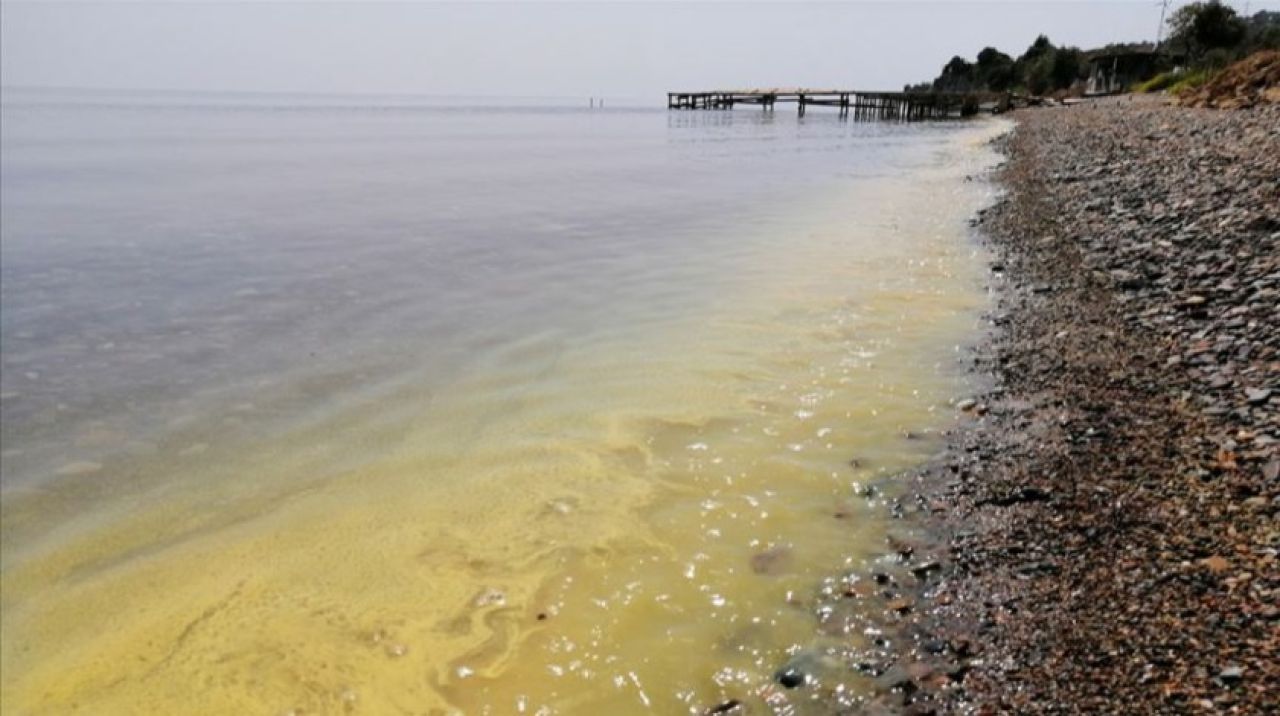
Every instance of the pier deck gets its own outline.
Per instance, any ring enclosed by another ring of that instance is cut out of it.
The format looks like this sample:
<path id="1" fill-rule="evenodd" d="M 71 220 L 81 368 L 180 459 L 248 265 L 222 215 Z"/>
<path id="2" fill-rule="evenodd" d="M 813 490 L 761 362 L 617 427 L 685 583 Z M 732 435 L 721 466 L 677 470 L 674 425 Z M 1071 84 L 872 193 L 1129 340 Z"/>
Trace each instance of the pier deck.
<path id="1" fill-rule="evenodd" d="M 789 89 L 716 90 L 701 92 L 668 92 L 668 109 L 707 110 L 731 110 L 738 105 L 757 105 L 770 112 L 777 103 L 795 103 L 802 117 L 809 106 L 825 106 L 837 108 L 841 117 L 850 117 L 861 120 L 908 121 L 970 116 L 977 113 L 984 102 L 993 99 L 980 94 L 939 92 L 880 92 L 851 90 L 798 88 Z"/>

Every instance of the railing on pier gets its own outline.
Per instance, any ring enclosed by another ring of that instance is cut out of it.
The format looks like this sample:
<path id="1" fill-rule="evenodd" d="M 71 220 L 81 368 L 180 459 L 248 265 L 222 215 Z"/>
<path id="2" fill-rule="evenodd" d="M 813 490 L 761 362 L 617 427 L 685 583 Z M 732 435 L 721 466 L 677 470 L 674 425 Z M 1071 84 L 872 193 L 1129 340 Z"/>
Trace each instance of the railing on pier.
<path id="1" fill-rule="evenodd" d="M 722 90 L 703 92 L 668 92 L 668 109 L 709 110 L 731 110 L 738 105 L 757 105 L 770 112 L 777 103 L 796 103 L 800 117 L 804 116 L 808 106 L 825 106 L 838 108 L 840 117 L 851 117 L 858 120 L 909 121 L 973 116 L 986 105 L 999 106 L 997 97 L 973 93 L 927 92 L 872 92 L 848 90 L 771 89 L 767 90 Z"/>

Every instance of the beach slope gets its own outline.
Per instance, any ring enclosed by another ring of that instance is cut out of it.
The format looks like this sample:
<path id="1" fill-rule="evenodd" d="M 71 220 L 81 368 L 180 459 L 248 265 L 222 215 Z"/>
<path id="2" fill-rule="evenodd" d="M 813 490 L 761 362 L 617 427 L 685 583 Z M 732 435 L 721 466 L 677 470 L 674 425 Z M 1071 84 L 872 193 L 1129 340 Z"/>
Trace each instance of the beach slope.
<path id="1" fill-rule="evenodd" d="M 992 337 L 976 360 L 997 386 L 970 406 L 971 428 L 959 431 L 949 457 L 920 479 L 921 496 L 948 539 L 950 571 L 933 592 L 932 630 L 964 665 L 943 688 L 906 689 L 908 708 L 949 710 L 972 706 L 984 713 L 1275 713 L 1280 672 L 1280 570 L 1277 563 L 1280 451 L 1280 105 L 1237 111 L 1193 110 L 1149 102 L 1112 99 L 1078 107 L 1021 112 L 1001 175 L 1007 198 L 978 218 L 995 254 L 992 282 L 1000 297 Z"/>

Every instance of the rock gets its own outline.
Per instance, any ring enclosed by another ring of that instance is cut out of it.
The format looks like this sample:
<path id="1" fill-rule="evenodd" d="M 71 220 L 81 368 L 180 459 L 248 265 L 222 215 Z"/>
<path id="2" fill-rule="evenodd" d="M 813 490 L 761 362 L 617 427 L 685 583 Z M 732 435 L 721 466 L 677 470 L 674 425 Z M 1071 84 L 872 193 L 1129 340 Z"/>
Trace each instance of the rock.
<path id="1" fill-rule="evenodd" d="M 481 590 L 473 599 L 473 605 L 477 607 L 498 606 L 505 605 L 506 599 L 504 592 L 496 588 L 489 587 Z"/>
<path id="2" fill-rule="evenodd" d="M 1043 502 L 1049 500 L 1051 495 L 1048 491 L 1036 486 L 1022 486 L 1006 493 L 975 501 L 975 506 L 991 505 L 1005 507 L 1023 503 Z"/>
<path id="3" fill-rule="evenodd" d="M 927 560 L 919 563 L 911 568 L 911 572 L 919 579 L 923 581 L 930 573 L 941 570 L 941 564 L 935 560 Z"/>
<path id="4" fill-rule="evenodd" d="M 403 657 L 408 654 L 408 646 L 400 643 L 391 643 L 386 645 L 385 652 L 389 657 L 397 658 Z"/>
<path id="5" fill-rule="evenodd" d="M 1200 560 L 1200 564 L 1212 572 L 1216 574 L 1222 573 L 1230 569 L 1230 563 L 1226 558 L 1219 556 L 1212 556 Z"/>
<path id="6" fill-rule="evenodd" d="M 1043 561 L 1037 561 L 1021 564 L 1016 568 L 1017 574 L 1027 577 L 1033 577 L 1039 575 L 1055 575 L 1061 572 L 1059 567 L 1051 562 Z"/>
<path id="7" fill-rule="evenodd" d="M 977 401 L 973 399 L 964 399 L 956 403 L 956 408 L 961 411 L 966 412 L 970 411 L 977 405 Z"/>
<path id="8" fill-rule="evenodd" d="M 913 607 L 912 601 L 906 598 L 900 597 L 889 601 L 887 605 L 888 609 L 899 614 L 905 614 L 911 611 Z"/>
<path id="9" fill-rule="evenodd" d="M 1268 481 L 1272 482 L 1280 478 L 1280 458 L 1273 458 L 1263 467 L 1263 477 Z"/>
<path id="10" fill-rule="evenodd" d="M 1124 290 L 1133 290 L 1141 288 L 1145 285 L 1145 280 L 1140 276 L 1130 271 L 1121 269 L 1117 269 L 1110 272 L 1111 277 L 1118 287 Z"/>
<path id="11" fill-rule="evenodd" d="M 719 716 L 725 714 L 729 714 L 741 712 L 743 704 L 736 699 L 729 699 L 712 707 L 704 713 L 708 716 Z"/>
<path id="12" fill-rule="evenodd" d="M 792 550 L 784 546 L 775 546 L 752 556 L 750 562 L 753 573 L 764 575 L 778 575 L 786 572 L 792 563 Z"/>
<path id="13" fill-rule="evenodd" d="M 937 639 L 930 639 L 921 643 L 921 650 L 928 654 L 935 655 L 941 654 L 947 651 L 948 646 L 945 641 Z"/>
<path id="14" fill-rule="evenodd" d="M 1271 398 L 1273 390 L 1269 389 L 1256 389 L 1250 388 L 1245 390 L 1245 395 L 1249 404 L 1254 405 L 1261 405 L 1267 402 Z"/>
<path id="15" fill-rule="evenodd" d="M 790 689 L 797 688 L 804 685 L 807 681 L 806 675 L 797 669 L 793 668 L 786 668 L 775 673 L 775 680 L 784 687 Z"/>
<path id="16" fill-rule="evenodd" d="M 1235 665 L 1228 665 L 1221 669 L 1218 675 L 1220 680 L 1229 685 L 1237 683 L 1243 679 L 1244 671 L 1242 667 Z"/>

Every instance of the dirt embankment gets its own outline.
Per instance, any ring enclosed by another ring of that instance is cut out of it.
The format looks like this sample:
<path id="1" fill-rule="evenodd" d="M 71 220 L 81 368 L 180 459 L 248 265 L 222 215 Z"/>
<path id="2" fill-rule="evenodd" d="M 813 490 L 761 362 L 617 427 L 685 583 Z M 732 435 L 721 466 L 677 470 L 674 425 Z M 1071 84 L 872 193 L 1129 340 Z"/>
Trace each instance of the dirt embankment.
<path id="1" fill-rule="evenodd" d="M 992 283 L 1001 290 L 994 337 L 977 359 L 999 387 L 966 406 L 974 424 L 956 436 L 950 457 L 921 478 L 919 502 L 947 535 L 947 569 L 935 579 L 917 628 L 954 664 L 951 678 L 904 685 L 902 703 L 909 712 L 954 712 L 971 706 L 979 713 L 1278 713 L 1280 674 L 1280 228 L 1280 105 L 1228 112 L 1115 102 L 1020 113 L 1002 176 L 1010 195 L 979 218 L 996 256 Z"/>
<path id="2" fill-rule="evenodd" d="M 1181 105 L 1194 107 L 1212 107 L 1230 109 L 1250 107 L 1260 103 L 1280 103 L 1280 51 L 1262 51 L 1231 65 L 1218 73 L 1203 85 L 1180 95 L 1178 99 Z"/>

